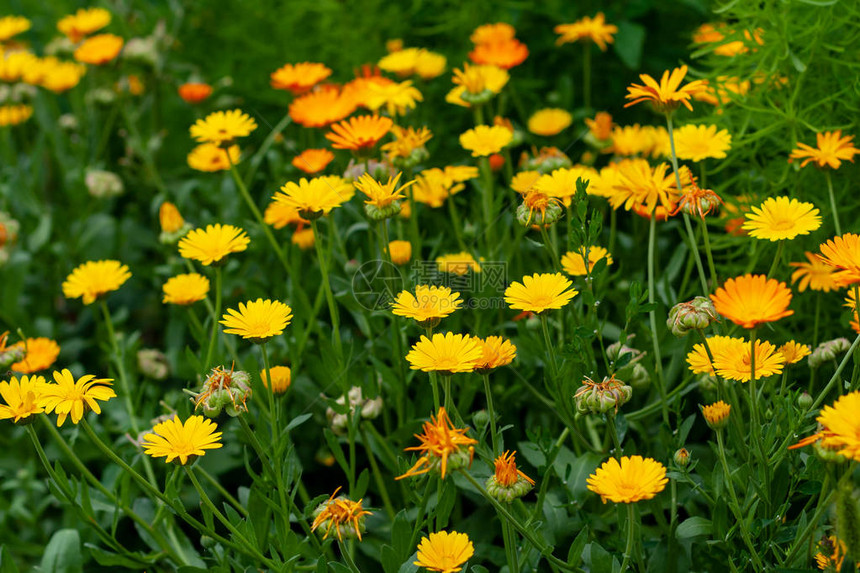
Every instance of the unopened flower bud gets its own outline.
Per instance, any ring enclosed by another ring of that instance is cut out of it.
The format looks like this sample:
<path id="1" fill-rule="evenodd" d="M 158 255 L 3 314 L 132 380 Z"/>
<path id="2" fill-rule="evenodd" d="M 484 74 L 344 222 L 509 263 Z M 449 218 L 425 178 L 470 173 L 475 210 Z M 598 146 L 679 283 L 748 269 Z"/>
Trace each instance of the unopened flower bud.
<path id="1" fill-rule="evenodd" d="M 365 400 L 365 401 L 360 410 L 362 418 L 368 420 L 377 418 L 381 413 L 383 405 L 383 401 L 381 395 L 376 398 Z"/>
<path id="2" fill-rule="evenodd" d="M 691 301 L 677 304 L 670 309 L 667 325 L 674 335 L 678 337 L 683 337 L 691 330 L 702 330 L 714 322 L 719 321 L 719 316 L 710 300 L 702 296 L 697 296 Z"/>
<path id="3" fill-rule="evenodd" d="M 398 215 L 401 209 L 400 204 L 396 201 L 395 201 L 384 207 L 380 207 L 372 204 L 365 204 L 365 212 L 370 219 L 374 221 L 383 221 L 391 217 Z"/>
<path id="4" fill-rule="evenodd" d="M 169 375 L 169 366 L 166 355 L 157 349 L 140 349 L 137 354 L 138 365 L 140 372 L 149 378 L 156 380 L 163 380 Z"/>
<path id="5" fill-rule="evenodd" d="M 124 190 L 124 186 L 122 181 L 118 175 L 108 171 L 91 169 L 86 172 L 85 181 L 89 193 L 94 197 L 99 198 L 107 198 L 117 196 L 122 194 Z"/>
<path id="6" fill-rule="evenodd" d="M 619 407 L 631 399 L 633 391 L 631 387 L 613 377 L 604 378 L 602 382 L 597 383 L 586 377 L 574 396 L 577 411 L 582 414 L 595 413 L 606 413 L 613 409 L 616 414 Z"/>
<path id="7" fill-rule="evenodd" d="M 728 423 L 731 407 L 730 405 L 722 401 L 719 401 L 713 404 L 701 407 L 702 413 L 707 423 L 712 429 L 717 430 L 724 428 Z"/>
<path id="8" fill-rule="evenodd" d="M 335 434 L 344 434 L 349 424 L 348 412 L 351 411 L 352 416 L 358 416 L 365 419 L 375 419 L 381 413 L 383 405 L 383 401 L 381 397 L 370 399 L 364 398 L 361 387 L 355 386 L 348 391 L 348 398 L 349 404 L 348 408 L 340 408 L 337 410 L 348 410 L 342 413 L 331 407 L 327 408 L 326 415 L 332 430 Z M 346 406 L 347 399 L 343 396 L 339 396 L 335 401 L 339 406 Z"/>
<path id="9" fill-rule="evenodd" d="M 830 361 L 835 360 L 838 355 L 847 351 L 850 347 L 850 342 L 845 338 L 840 338 L 842 337 L 820 343 L 808 358 L 809 366 L 814 369 L 819 367 L 824 363 Z"/>
<path id="10" fill-rule="evenodd" d="M 495 472 L 487 480 L 485 486 L 488 493 L 499 501 L 508 503 L 528 493 L 534 486 L 534 481 L 517 468 L 514 452 L 506 452 L 495 459 Z"/>
<path id="11" fill-rule="evenodd" d="M 812 397 L 808 392 L 804 392 L 799 395 L 797 399 L 797 403 L 798 407 L 804 410 L 807 410 L 811 408 L 814 402 Z"/>
<path id="12" fill-rule="evenodd" d="M 460 94 L 460 98 L 464 101 L 473 105 L 480 105 L 489 101 L 493 98 L 495 94 L 492 90 L 485 89 L 480 92 L 475 93 L 465 90 Z"/>
<path id="13" fill-rule="evenodd" d="M 689 464 L 690 460 L 690 453 L 686 448 L 682 448 L 677 450 L 674 454 L 673 459 L 675 463 L 678 467 L 684 468 Z"/>
<path id="14" fill-rule="evenodd" d="M 472 416 L 472 420 L 477 430 L 481 431 L 488 425 L 489 421 L 489 415 L 487 410 L 482 409 L 474 412 Z"/>
<path id="15" fill-rule="evenodd" d="M 154 67 L 157 61 L 159 51 L 158 50 L 156 38 L 152 36 L 141 38 L 132 38 L 127 41 L 122 52 L 122 58 L 125 60 L 135 62 Z"/>

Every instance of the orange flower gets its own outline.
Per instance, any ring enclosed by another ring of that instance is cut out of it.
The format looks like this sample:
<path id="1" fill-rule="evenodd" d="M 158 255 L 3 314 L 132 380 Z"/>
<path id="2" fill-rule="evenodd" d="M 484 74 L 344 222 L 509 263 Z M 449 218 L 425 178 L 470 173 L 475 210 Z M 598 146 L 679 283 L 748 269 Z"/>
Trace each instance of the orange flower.
<path id="1" fill-rule="evenodd" d="M 798 262 L 791 262 L 789 265 L 798 269 L 792 273 L 791 279 L 793 283 L 799 280 L 798 291 L 803 293 L 808 287 L 815 291 L 829 292 L 839 288 L 833 276 L 835 268 L 823 262 L 811 252 L 805 252 L 808 263 Z"/>
<path id="2" fill-rule="evenodd" d="M 304 172 L 308 174 L 314 174 L 324 170 L 329 163 L 334 159 L 334 155 L 331 151 L 324 149 L 307 149 L 292 159 L 292 165 Z"/>
<path id="3" fill-rule="evenodd" d="M 628 87 L 628 93 L 624 98 L 633 100 L 624 105 L 628 107 L 644 101 L 650 101 L 658 111 L 674 111 L 681 103 L 692 112 L 692 107 L 689 102 L 692 96 L 704 89 L 704 84 L 702 80 L 695 80 L 682 87 L 680 85 L 687 73 L 688 67 L 684 65 L 671 71 L 664 71 L 659 84 L 652 76 L 641 73 L 640 78 L 645 85 L 633 84 Z"/>
<path id="4" fill-rule="evenodd" d="M 474 30 L 470 37 L 473 44 L 477 45 L 505 41 L 514 39 L 515 35 L 515 28 L 509 24 L 501 22 L 482 25 Z"/>
<path id="5" fill-rule="evenodd" d="M 581 40 L 592 41 L 604 52 L 607 50 L 607 44 L 614 43 L 614 37 L 612 36 L 618 32 L 618 28 L 614 25 L 606 24 L 604 14 L 600 11 L 593 19 L 587 16 L 573 23 L 557 25 L 554 29 L 555 33 L 560 34 L 560 36 L 556 41 L 556 46 Z"/>
<path id="6" fill-rule="evenodd" d="M 809 163 L 814 161 L 819 168 L 829 167 L 837 170 L 841 165 L 842 160 L 853 162 L 853 157 L 860 152 L 853 144 L 853 135 L 843 136 L 841 130 L 831 132 L 817 133 L 817 147 L 812 147 L 803 143 L 797 143 L 798 147 L 791 152 L 789 162 L 795 159 L 804 159 L 800 167 L 804 167 Z"/>
<path id="7" fill-rule="evenodd" d="M 333 71 L 321 63 L 302 62 L 295 64 L 287 64 L 270 74 L 270 83 L 273 88 L 290 91 L 295 95 L 299 95 L 307 92 L 315 85 L 329 77 Z"/>
<path id="8" fill-rule="evenodd" d="M 611 135 L 613 124 L 613 120 L 611 114 L 604 112 L 598 112 L 593 119 L 589 118 L 585 118 L 585 122 L 589 129 L 590 134 L 598 141 L 604 141 L 609 139 Z"/>
<path id="9" fill-rule="evenodd" d="M 335 86 L 325 86 L 320 89 L 308 93 L 295 99 L 289 106 L 289 115 L 294 122 L 305 127 L 322 127 L 341 120 L 351 114 L 357 108 L 357 101 L 353 96 Z"/>
<path id="10" fill-rule="evenodd" d="M 837 269 L 833 274 L 833 278 L 836 284 L 842 287 L 860 283 L 860 235 L 849 233 L 835 237 L 820 246 L 821 254 L 816 256 L 824 263 Z"/>
<path id="11" fill-rule="evenodd" d="M 211 86 L 205 83 L 194 82 L 190 82 L 182 85 L 177 89 L 180 96 L 186 103 L 193 104 L 199 103 L 207 99 L 211 94 L 213 90 Z"/>
<path id="12" fill-rule="evenodd" d="M 529 51 L 526 45 L 516 39 L 511 39 L 479 44 L 469 54 L 469 58 L 477 64 L 483 64 L 494 65 L 500 68 L 509 69 L 521 64 L 529 55 Z"/>
<path id="13" fill-rule="evenodd" d="M 326 138 L 332 141 L 332 147 L 339 149 L 362 150 L 371 148 L 391 130 L 393 122 L 390 118 L 373 115 L 371 116 L 359 116 L 341 122 L 332 126 L 332 132 L 325 134 Z"/>
<path id="14" fill-rule="evenodd" d="M 423 435 L 414 434 L 421 442 L 420 446 L 406 448 L 405 451 L 419 451 L 423 454 L 416 463 L 404 474 L 394 479 L 398 480 L 422 474 L 434 470 L 439 470 L 443 480 L 449 468 L 453 470 L 470 465 L 474 451 L 473 445 L 478 441 L 466 436 L 469 428 L 459 429 L 454 427 L 444 407 L 440 407 L 437 416 L 431 415 L 431 421 L 423 423 Z"/>
<path id="15" fill-rule="evenodd" d="M 764 275 L 754 275 L 749 274 L 729 279 L 710 296 L 718 313 L 744 328 L 752 329 L 763 323 L 776 321 L 784 317 L 792 315 L 795 311 L 787 310 L 792 298 L 792 294 L 785 284 L 774 279 L 769 279 Z"/>
<path id="16" fill-rule="evenodd" d="M 95 65 L 103 65 L 115 59 L 124 45 L 124 41 L 121 37 L 111 34 L 100 34 L 89 38 L 80 45 L 74 52 L 74 58 L 80 62 Z"/>

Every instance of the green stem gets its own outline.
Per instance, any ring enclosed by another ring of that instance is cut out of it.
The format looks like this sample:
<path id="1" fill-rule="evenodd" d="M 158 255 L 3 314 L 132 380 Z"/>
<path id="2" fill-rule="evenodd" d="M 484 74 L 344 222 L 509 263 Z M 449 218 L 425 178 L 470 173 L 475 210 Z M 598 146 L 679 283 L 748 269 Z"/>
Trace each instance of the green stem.
<path id="1" fill-rule="evenodd" d="M 627 537 L 620 573 L 625 573 L 632 557 L 635 540 L 635 509 L 633 503 L 627 503 L 627 516 L 628 526 Z"/>
<path id="2" fill-rule="evenodd" d="M 500 516 L 504 543 L 509 572 L 512 573 L 519 573 L 518 550 L 515 533 L 512 528 L 509 522 Z"/>
<path id="3" fill-rule="evenodd" d="M 384 507 L 388 515 L 390 520 L 394 520 L 396 513 L 392 503 L 375 455 L 372 450 L 365 426 L 360 424 L 359 428 L 363 444 L 367 453 L 367 456 L 371 466 L 371 470 L 378 489 L 382 498 Z M 371 422 L 364 422 L 368 424 Z"/>
<path id="4" fill-rule="evenodd" d="M 487 404 L 487 408 L 491 433 L 491 440 L 493 456 L 494 458 L 500 454 L 498 444 L 498 440 L 493 399 L 490 382 L 488 373 L 483 373 L 482 375 Z"/>
<path id="5" fill-rule="evenodd" d="M 617 430 L 616 423 L 616 415 L 613 410 L 606 414 L 606 421 L 608 430 L 615 450 L 614 455 L 617 459 L 621 458 L 623 451 Z"/>
<path id="6" fill-rule="evenodd" d="M 466 245 L 463 239 L 461 222 L 455 202 L 455 196 L 450 194 L 446 200 L 456 240 L 461 251 L 467 251 Z"/>
<path id="7" fill-rule="evenodd" d="M 649 226 L 648 255 L 647 267 L 648 273 L 648 301 L 651 308 L 649 312 L 649 320 L 653 346 L 656 377 L 656 385 L 659 393 L 663 420 L 665 424 L 669 425 L 668 406 L 666 398 L 666 391 L 662 366 L 662 358 L 660 350 L 656 317 L 655 253 L 656 233 L 656 213 L 652 213 Z"/>
<path id="8" fill-rule="evenodd" d="M 494 236 L 494 223 L 493 218 L 494 214 L 493 179 L 493 175 L 489 164 L 489 160 L 486 156 L 480 158 L 480 167 L 483 177 L 483 184 L 482 188 L 483 194 L 483 209 L 485 245 L 485 251 L 489 257 L 492 254 L 496 246 Z"/>
<path id="9" fill-rule="evenodd" d="M 584 108 L 588 111 L 591 107 L 591 45 L 591 41 L 583 41 L 583 88 Z"/>
<path id="10" fill-rule="evenodd" d="M 539 225 L 543 243 L 549 255 L 555 270 L 560 272 L 561 268 L 560 259 L 554 243 L 551 240 L 544 225 Z"/>
<path id="11" fill-rule="evenodd" d="M 540 313 L 540 319 L 544 340 L 549 357 L 550 371 L 553 382 L 557 380 L 558 370 L 555 355 L 554 348 L 549 335 L 548 324 L 548 320 L 545 313 Z M 554 397 L 557 399 L 560 397 Z"/>
<path id="12" fill-rule="evenodd" d="M 273 457 L 280 457 L 280 417 L 277 408 L 274 396 L 275 393 L 273 388 L 274 384 L 271 376 L 271 372 L 266 343 L 260 345 L 265 374 L 268 385 L 267 391 L 271 428 L 273 451 Z"/>
<path id="13" fill-rule="evenodd" d="M 710 243 L 709 234 L 706 221 L 703 217 L 700 222 L 705 249 L 709 270 L 711 277 L 711 282 L 714 287 L 719 284 L 719 280 L 714 262 Z"/>
<path id="14" fill-rule="evenodd" d="M 785 241 L 781 240 L 778 241 L 777 250 L 774 259 L 770 268 L 767 275 L 767 278 L 772 278 L 776 270 L 779 265 L 783 251 Z"/>
<path id="15" fill-rule="evenodd" d="M 237 512 L 247 518 L 249 514 L 248 510 L 232 495 L 221 484 L 216 477 L 213 476 L 202 467 L 198 467 L 197 469 L 206 480 L 210 484 L 218 491 L 220 495 L 230 503 Z"/>
<path id="16" fill-rule="evenodd" d="M 356 565 L 353 558 L 350 553 L 347 546 L 339 540 L 337 541 L 340 551 L 340 552 L 350 571 L 354 573 L 361 573 L 360 569 Z"/>
<path id="17" fill-rule="evenodd" d="M 841 235 L 842 233 L 838 215 L 838 210 L 836 204 L 835 196 L 833 188 L 831 174 L 829 170 L 824 170 L 828 188 L 829 199 L 834 221 L 836 231 L 836 235 Z"/>
<path id="18" fill-rule="evenodd" d="M 338 309 L 334 298 L 329 279 L 329 270 L 327 257 L 324 255 L 321 243 L 321 235 L 319 234 L 318 223 L 316 219 L 312 219 L 311 224 L 315 238 L 314 244 L 320 266 L 324 291 L 326 298 L 332 323 L 333 340 L 337 361 L 338 370 L 342 365 L 342 357 L 343 359 L 342 344 L 340 334 Z"/>
<path id="19" fill-rule="evenodd" d="M 215 266 L 215 291 L 216 299 L 213 317 L 213 321 L 208 348 L 207 349 L 206 359 L 204 363 L 204 374 L 210 371 L 212 364 L 212 359 L 218 336 L 218 331 L 219 321 L 222 305 L 222 271 L 220 266 Z"/>

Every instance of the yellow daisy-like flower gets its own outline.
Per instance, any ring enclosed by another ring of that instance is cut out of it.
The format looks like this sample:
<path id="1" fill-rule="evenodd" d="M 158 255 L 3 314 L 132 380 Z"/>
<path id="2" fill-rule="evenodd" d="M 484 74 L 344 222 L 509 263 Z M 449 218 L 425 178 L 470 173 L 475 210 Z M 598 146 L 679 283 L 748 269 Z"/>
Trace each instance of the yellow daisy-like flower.
<path id="1" fill-rule="evenodd" d="M 250 241 L 243 229 L 231 225 L 211 224 L 204 229 L 193 229 L 179 241 L 179 253 L 183 258 L 196 260 L 207 266 L 211 264 L 217 265 L 226 262 L 225 257 L 232 253 L 245 251 Z"/>
<path id="2" fill-rule="evenodd" d="M 718 313 L 744 328 L 751 329 L 763 323 L 776 321 L 787 316 L 794 314 L 794 310 L 787 310 L 792 298 L 792 294 L 785 284 L 775 279 L 769 279 L 764 275 L 756 275 L 749 274 L 729 279 L 710 296 Z"/>
<path id="3" fill-rule="evenodd" d="M 607 44 L 614 44 L 614 36 L 618 31 L 617 26 L 605 23 L 605 16 L 602 12 L 598 12 L 593 19 L 587 16 L 573 23 L 557 25 L 554 29 L 555 33 L 560 35 L 556 41 L 556 45 L 561 45 L 566 43 L 570 43 L 582 40 L 594 42 L 604 53 L 607 49 Z"/>
<path id="4" fill-rule="evenodd" d="M 564 271 L 571 276 L 584 276 L 592 271 L 596 262 L 602 259 L 606 259 L 607 266 L 612 265 L 613 260 L 607 249 L 597 246 L 592 246 L 588 248 L 588 264 L 586 269 L 585 254 L 585 247 L 581 248 L 580 252 L 568 251 L 561 259 L 561 263 Z"/>
<path id="5" fill-rule="evenodd" d="M 419 341 L 415 343 L 406 357 L 411 369 L 427 372 L 436 371 L 447 375 L 464 372 L 473 372 L 476 364 L 482 357 L 482 350 L 478 339 L 470 336 L 448 332 L 447 334 L 434 333 L 431 340 L 422 335 Z"/>
<path id="6" fill-rule="evenodd" d="M 225 326 L 225 333 L 238 335 L 245 339 L 258 343 L 262 343 L 274 336 L 282 334 L 285 327 L 291 322 L 292 312 L 289 306 L 279 301 L 265 300 L 260 298 L 255 301 L 250 301 L 246 304 L 239 302 L 239 310 L 229 309 L 222 317 L 221 324 Z"/>
<path id="7" fill-rule="evenodd" d="M 9 380 L 0 382 L 0 395 L 5 403 L 0 404 L 0 420 L 10 419 L 16 424 L 22 420 L 28 424 L 30 416 L 44 412 L 39 402 L 42 390 L 46 384 L 43 376 L 22 376 L 20 380 L 12 375 Z"/>
<path id="8" fill-rule="evenodd" d="M 159 222 L 162 232 L 167 233 L 174 233 L 180 230 L 185 225 L 185 221 L 175 204 L 165 201 L 159 206 Z"/>
<path id="9" fill-rule="evenodd" d="M 833 405 L 824 407 L 817 418 L 817 422 L 824 428 L 819 432 L 802 440 L 788 449 L 793 449 L 814 443 L 821 439 L 821 444 L 824 448 L 836 450 L 841 455 L 851 460 L 860 461 L 860 417 L 856 416 L 860 408 L 860 391 L 856 391 L 840 396 Z"/>
<path id="10" fill-rule="evenodd" d="M 604 504 L 608 500 L 617 503 L 631 503 L 651 499 L 664 489 L 667 482 L 665 466 L 653 459 L 639 456 L 624 456 L 619 460 L 612 458 L 602 464 L 587 480 L 589 490 L 600 495 Z"/>
<path id="11" fill-rule="evenodd" d="M 454 69 L 452 82 L 459 87 L 458 96 L 462 98 L 463 91 L 475 96 L 482 95 L 486 92 L 498 95 L 511 78 L 508 71 L 499 67 L 491 65 L 471 65 L 466 61 L 462 69 Z"/>
<path id="12" fill-rule="evenodd" d="M 482 355 L 475 365 L 475 371 L 482 374 L 486 373 L 496 368 L 510 364 L 516 356 L 516 347 L 508 340 L 499 336 L 489 336 L 482 340 L 478 338 Z"/>
<path id="13" fill-rule="evenodd" d="M 403 128 L 394 124 L 391 131 L 395 137 L 394 141 L 384 144 L 381 148 L 387 155 L 389 161 L 399 158 L 406 159 L 412 156 L 413 152 L 417 150 L 422 150 L 426 153 L 425 145 L 433 136 L 430 130 L 424 126 L 419 129 L 411 128 Z"/>
<path id="14" fill-rule="evenodd" d="M 287 64 L 270 74 L 270 84 L 273 88 L 292 92 L 295 95 L 300 95 L 308 91 L 314 86 L 327 78 L 331 75 L 332 70 L 323 64 L 310 62 L 303 62 L 294 64 Z"/>
<path id="15" fill-rule="evenodd" d="M 333 153 L 327 149 L 307 149 L 301 152 L 300 154 L 293 158 L 291 162 L 293 166 L 308 174 L 314 174 L 324 170 L 335 157 Z"/>
<path id="16" fill-rule="evenodd" d="M 293 234 L 291 238 L 291 242 L 302 250 L 308 250 L 314 247 L 315 241 L 315 236 L 312 228 L 305 228 L 303 229 L 297 229 Z"/>
<path id="17" fill-rule="evenodd" d="M 163 304 L 189 305 L 205 299 L 210 289 L 210 282 L 206 277 L 197 273 L 188 273 L 175 276 L 167 280 L 163 287 Z"/>
<path id="18" fill-rule="evenodd" d="M 527 126 L 528 130 L 535 135 L 546 136 L 553 136 L 558 134 L 571 125 L 572 121 L 572 115 L 565 110 L 557 108 L 546 108 L 537 111 L 528 119 Z"/>
<path id="19" fill-rule="evenodd" d="M 193 169 L 205 172 L 215 172 L 230 169 L 231 163 L 235 165 L 239 162 L 240 154 L 240 150 L 237 145 L 233 145 L 226 149 L 211 143 L 204 143 L 195 147 L 187 156 L 187 164 Z"/>
<path id="20" fill-rule="evenodd" d="M 505 291 L 505 300 L 512 309 L 534 312 L 538 314 L 551 309 L 559 309 L 569 303 L 572 298 L 578 294 L 577 290 L 571 288 L 572 282 L 560 273 L 545 273 L 523 277 L 523 283 L 514 281 Z"/>
<path id="21" fill-rule="evenodd" d="M 717 335 L 707 338 L 708 349 L 710 349 L 712 356 L 735 353 L 743 353 L 745 344 L 748 347 L 743 338 Z M 694 345 L 693 349 L 687 354 L 686 360 L 689 365 L 689 369 L 694 373 L 703 373 L 712 375 L 716 374 L 703 342 Z"/>
<path id="22" fill-rule="evenodd" d="M 745 215 L 747 220 L 742 228 L 755 238 L 773 241 L 794 239 L 797 235 L 805 235 L 819 228 L 821 224 L 821 218 L 818 211 L 813 204 L 782 196 L 766 199 L 760 207 L 752 206 L 752 212 Z"/>
<path id="23" fill-rule="evenodd" d="M 25 17 L 10 15 L 0 18 L 0 43 L 6 42 L 11 38 L 30 29 L 31 27 L 31 21 Z"/>
<path id="24" fill-rule="evenodd" d="M 408 241 L 399 240 L 389 241 L 388 248 L 392 263 L 399 265 L 405 265 L 411 260 L 412 250 L 412 244 Z"/>
<path id="25" fill-rule="evenodd" d="M 422 326 L 435 326 L 443 318 L 451 314 L 461 306 L 460 293 L 452 292 L 450 288 L 442 286 L 435 286 L 417 285 L 414 296 L 410 291 L 403 291 L 397 295 L 392 305 L 392 313 L 396 315 L 414 319 Z"/>
<path id="26" fill-rule="evenodd" d="M 155 425 L 150 433 L 145 434 L 141 444 L 144 448 L 145 453 L 154 458 L 166 457 L 165 462 L 170 463 L 177 459 L 183 465 L 205 454 L 207 449 L 215 449 L 223 447 L 220 441 L 222 433 L 217 431 L 217 426 L 212 420 L 196 415 L 188 418 L 184 423 L 175 417 Z"/>
<path id="27" fill-rule="evenodd" d="M 272 386 L 273 392 L 277 394 L 285 392 L 289 387 L 291 383 L 291 369 L 286 366 L 275 366 L 270 368 L 270 371 L 273 382 Z M 269 383 L 265 370 L 260 372 L 261 380 L 265 388 L 269 388 Z"/>
<path id="28" fill-rule="evenodd" d="M 98 401 L 107 401 L 117 395 L 110 386 L 112 379 L 98 379 L 91 375 L 85 375 L 76 381 L 69 369 L 65 369 L 60 372 L 54 371 L 53 376 L 56 384 L 45 384 L 42 388 L 38 400 L 38 404 L 48 414 L 53 412 L 58 415 L 57 426 L 61 427 L 69 415 L 73 423 L 77 425 L 86 412 L 91 410 L 98 414 L 102 413 Z"/>
<path id="29" fill-rule="evenodd" d="M 838 286 L 843 287 L 860 283 L 860 234 L 846 233 L 840 236 L 835 237 L 820 245 L 821 254 L 817 256 L 820 261 L 836 269 L 832 276 Z"/>
<path id="30" fill-rule="evenodd" d="M 235 138 L 247 136 L 258 127 L 255 120 L 240 110 L 236 109 L 227 111 L 219 111 L 209 114 L 206 118 L 197 120 L 190 128 L 190 134 L 197 141 L 203 143 L 210 143 L 220 146 L 230 145 Z"/>
<path id="31" fill-rule="evenodd" d="M 72 43 L 78 43 L 82 38 L 107 26 L 111 20 L 111 14 L 107 10 L 100 8 L 95 8 L 83 9 L 78 10 L 75 14 L 64 16 L 57 24 L 57 29 L 71 40 Z"/>
<path id="32" fill-rule="evenodd" d="M 535 190 L 537 181 L 542 177 L 541 172 L 534 170 L 527 170 L 515 174 L 511 180 L 510 185 L 513 190 L 522 195 L 526 195 L 530 191 Z"/>
<path id="33" fill-rule="evenodd" d="M 88 261 L 75 268 L 62 285 L 63 294 L 67 298 L 82 298 L 82 302 L 86 305 L 93 303 L 101 296 L 119 289 L 131 276 L 130 272 L 128 267 L 115 260 Z"/>
<path id="34" fill-rule="evenodd" d="M 429 535 L 429 537 L 422 537 L 417 550 L 417 561 L 413 564 L 431 571 L 441 573 L 455 573 L 461 571 L 462 567 L 474 554 L 474 546 L 465 533 L 440 531 Z"/>
<path id="35" fill-rule="evenodd" d="M 23 359 L 11 365 L 11 369 L 16 372 L 27 374 L 31 374 L 49 368 L 56 360 L 60 351 L 60 347 L 56 341 L 45 337 L 38 337 L 36 338 L 28 338 L 16 345 L 24 348 L 25 354 Z"/>
<path id="36" fill-rule="evenodd" d="M 391 118 L 375 115 L 369 116 L 365 115 L 351 118 L 331 126 L 332 132 L 325 134 L 326 138 L 332 141 L 332 147 L 336 149 L 361 150 L 370 149 L 390 131 L 393 125 Z"/>
<path id="37" fill-rule="evenodd" d="M 636 159 L 618 164 L 618 182 L 608 199 L 611 205 L 615 210 L 623 206 L 626 211 L 640 207 L 649 214 L 658 206 L 670 211 L 674 209 L 680 194 L 675 185 L 675 179 L 670 169 L 670 165 L 664 162 L 652 168 L 645 159 Z"/>
<path id="38" fill-rule="evenodd" d="M 732 349 L 730 344 L 719 353 L 714 353 L 714 367 L 717 374 L 724 378 L 747 383 L 751 378 L 751 369 L 750 346 L 749 341 L 742 341 L 740 348 Z M 782 373 L 785 361 L 785 357 L 769 342 L 756 339 L 755 348 L 755 377 L 759 379 Z"/>
<path id="39" fill-rule="evenodd" d="M 355 97 L 344 90 L 342 92 L 337 86 L 322 86 L 293 100 L 289 106 L 289 115 L 294 122 L 305 127 L 323 127 L 343 119 L 355 111 L 358 105 Z"/>
<path id="40" fill-rule="evenodd" d="M 418 102 L 424 101 L 420 91 L 414 86 L 410 79 L 402 82 L 380 83 L 370 83 L 364 105 L 375 112 L 384 107 L 390 116 L 402 115 L 415 108 Z"/>
<path id="41" fill-rule="evenodd" d="M 328 213 L 333 209 L 340 206 L 351 198 L 354 194 L 353 186 L 338 176 L 322 176 L 308 180 L 302 177 L 299 182 L 288 182 L 271 198 L 276 202 L 296 209 L 301 216 L 307 219 L 318 218 Z"/>
<path id="42" fill-rule="evenodd" d="M 448 468 L 457 469 L 471 463 L 473 452 L 473 446 L 477 441 L 465 435 L 470 428 L 455 428 L 444 407 L 440 407 L 436 416 L 431 415 L 430 421 L 423 424 L 423 434 L 414 436 L 420 440 L 421 445 L 413 447 L 405 448 L 405 451 L 418 451 L 424 453 L 417 462 L 404 474 L 394 479 L 398 480 L 422 474 L 434 470 L 439 470 L 442 479 L 445 478 Z"/>
<path id="43" fill-rule="evenodd" d="M 78 85 L 81 79 L 86 72 L 86 66 L 72 62 L 61 62 L 57 61 L 43 69 L 42 74 L 39 80 L 39 85 L 54 93 L 63 93 L 73 88 Z"/>
<path id="44" fill-rule="evenodd" d="M 98 65 L 103 65 L 110 62 L 116 58 L 121 50 L 124 44 L 123 38 L 112 34 L 100 34 L 89 38 L 82 43 L 74 52 L 74 59 L 85 64 Z"/>
<path id="45" fill-rule="evenodd" d="M 789 365 L 797 363 L 805 357 L 811 354 L 810 345 L 800 344 L 792 340 L 778 347 L 778 352 L 783 355 L 785 365 Z"/>
<path id="46" fill-rule="evenodd" d="M 462 147 L 467 150 L 472 152 L 472 157 L 479 157 L 488 156 L 499 152 L 511 142 L 514 134 L 507 128 L 499 126 L 494 126 L 480 125 L 467 131 L 460 135 L 459 140 Z"/>
<path id="47" fill-rule="evenodd" d="M 682 104 L 692 112 L 692 107 L 689 102 L 692 96 L 705 89 L 705 83 L 701 80 L 695 80 L 681 87 L 681 83 L 687 74 L 688 69 L 685 65 L 670 71 L 664 71 L 659 84 L 652 76 L 645 74 L 640 74 L 640 78 L 644 85 L 634 84 L 628 87 L 628 93 L 624 98 L 633 100 L 624 105 L 628 107 L 644 101 L 650 102 L 658 111 L 667 112 L 675 110 Z"/>
<path id="48" fill-rule="evenodd" d="M 707 424 L 713 429 L 719 429 L 723 427 L 727 424 L 731 409 L 731 406 L 723 401 L 718 401 L 718 402 L 705 406 L 701 407 L 702 414 L 705 419 Z"/>
<path id="49" fill-rule="evenodd" d="M 481 272 L 481 266 L 470 253 L 465 252 L 443 255 L 436 258 L 437 269 L 441 272 L 454 274 L 462 276 L 467 274 L 470 270 L 477 273 Z"/>
<path id="50" fill-rule="evenodd" d="M 405 198 L 404 190 L 414 184 L 415 180 L 410 181 L 397 188 L 397 185 L 403 172 L 398 172 L 394 178 L 389 177 L 387 183 L 383 184 L 379 182 L 369 173 L 364 173 L 358 180 L 354 182 L 354 186 L 368 197 L 364 204 L 375 206 L 380 209 L 384 209 L 396 201 Z"/>
<path id="51" fill-rule="evenodd" d="M 689 124 L 680 127 L 674 131 L 675 146 L 678 159 L 687 160 L 698 162 L 708 158 L 726 158 L 726 152 L 731 148 L 731 136 L 727 130 L 718 130 L 717 125 L 697 125 Z"/>
<path id="52" fill-rule="evenodd" d="M 789 265 L 796 268 L 791 277 L 792 283 L 800 281 L 797 286 L 799 292 L 803 292 L 808 288 L 816 291 L 829 292 L 839 288 L 834 278 L 834 267 L 824 263 L 814 254 L 810 252 L 805 252 L 808 263 L 798 262 L 791 262 Z"/>
<path id="53" fill-rule="evenodd" d="M 853 157 L 860 152 L 853 144 L 853 135 L 843 137 L 841 130 L 831 132 L 817 133 L 817 147 L 812 147 L 803 143 L 797 143 L 798 147 L 791 152 L 789 162 L 795 159 L 804 159 L 800 167 L 805 167 L 808 163 L 813 162 L 820 168 L 828 167 L 837 170 L 841 165 L 841 161 L 853 161 Z"/>
<path id="54" fill-rule="evenodd" d="M 363 509 L 362 500 L 355 502 L 342 495 L 337 495 L 341 488 L 339 486 L 328 500 L 319 506 L 314 513 L 315 517 L 311 529 L 315 532 L 321 525 L 326 530 L 322 539 L 327 539 L 332 530 L 336 531 L 337 538 L 342 541 L 344 532 L 348 538 L 357 537 L 360 542 L 365 517 L 372 513 Z"/>
<path id="55" fill-rule="evenodd" d="M 273 201 L 268 205 L 264 214 L 264 222 L 272 226 L 276 229 L 281 229 L 289 224 L 294 224 L 301 228 L 305 225 L 309 224 L 308 220 L 302 218 L 299 214 L 298 210 L 294 207 Z"/>

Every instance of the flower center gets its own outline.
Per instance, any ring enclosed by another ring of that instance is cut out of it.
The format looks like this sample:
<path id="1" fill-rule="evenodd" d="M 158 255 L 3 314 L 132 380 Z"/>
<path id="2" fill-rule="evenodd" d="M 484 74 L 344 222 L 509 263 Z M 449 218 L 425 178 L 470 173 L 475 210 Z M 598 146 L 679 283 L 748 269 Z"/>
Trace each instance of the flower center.
<path id="1" fill-rule="evenodd" d="M 793 220 L 789 219 L 777 219 L 772 222 L 770 226 L 773 230 L 778 231 L 786 231 L 791 229 L 794 225 Z"/>

